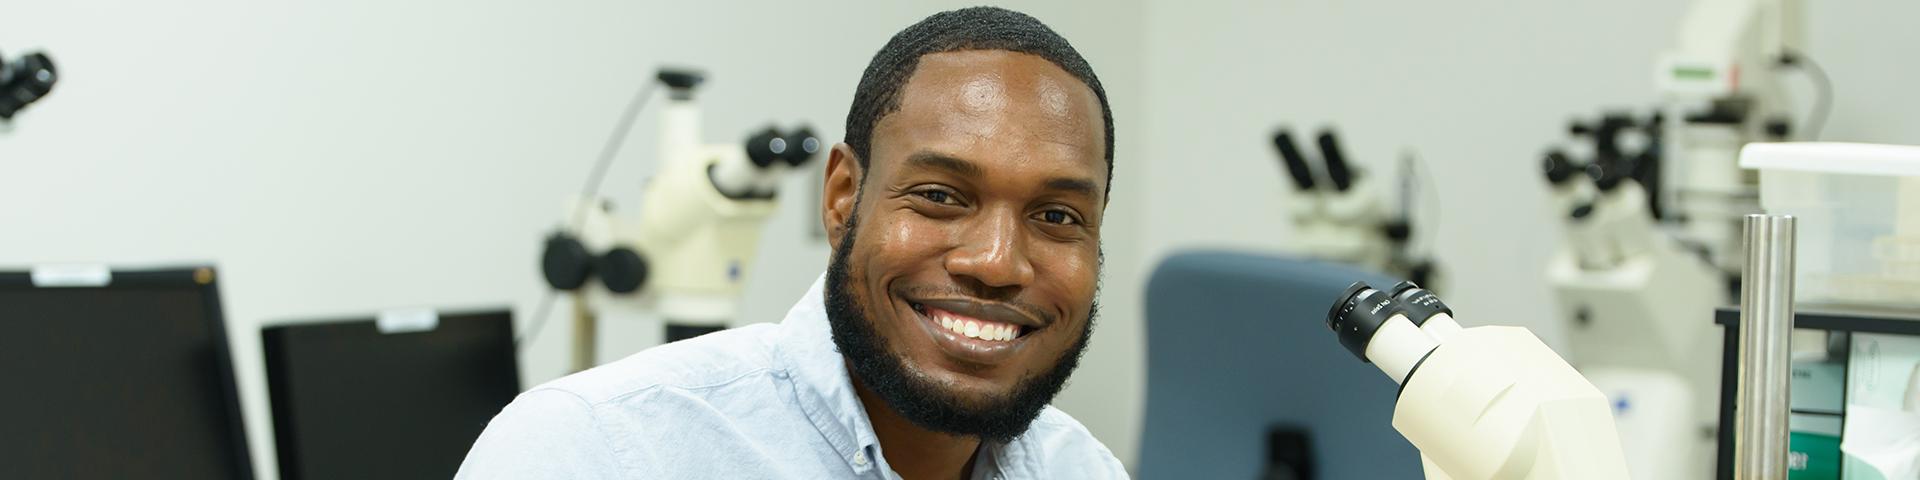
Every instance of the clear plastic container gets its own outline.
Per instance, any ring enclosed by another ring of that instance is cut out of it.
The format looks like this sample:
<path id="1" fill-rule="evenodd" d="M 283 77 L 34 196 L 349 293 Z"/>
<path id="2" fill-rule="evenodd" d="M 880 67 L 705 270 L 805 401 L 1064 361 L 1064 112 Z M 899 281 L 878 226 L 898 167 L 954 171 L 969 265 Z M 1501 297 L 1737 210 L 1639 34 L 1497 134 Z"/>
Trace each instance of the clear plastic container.
<path id="1" fill-rule="evenodd" d="M 1833 143 L 1773 143 L 1748 145 L 1741 152 L 1741 167 L 1761 170 L 1761 206 L 1770 213 L 1797 216 L 1796 302 L 1880 305 L 1907 307 L 1920 306 L 1920 147 L 1910 146 Z"/>

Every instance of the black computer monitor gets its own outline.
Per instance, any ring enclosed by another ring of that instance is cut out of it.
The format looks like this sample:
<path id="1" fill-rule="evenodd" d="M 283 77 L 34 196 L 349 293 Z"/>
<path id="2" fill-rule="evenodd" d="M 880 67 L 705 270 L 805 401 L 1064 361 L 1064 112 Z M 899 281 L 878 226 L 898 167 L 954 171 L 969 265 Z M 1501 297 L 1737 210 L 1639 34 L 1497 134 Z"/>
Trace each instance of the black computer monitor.
<path id="1" fill-rule="evenodd" d="M 143 478 L 248 479 L 252 476 L 214 273 L 211 268 L 108 271 L 103 269 L 0 273 L 0 478 L 124 479 Z"/>
<path id="2" fill-rule="evenodd" d="M 404 479 L 451 478 L 490 419 L 520 392 L 511 315 L 505 310 L 474 313 L 437 313 L 437 326 L 425 331 L 385 332 L 374 318 L 283 325 L 266 328 L 262 334 L 281 476 L 285 480 L 322 479 Z"/>

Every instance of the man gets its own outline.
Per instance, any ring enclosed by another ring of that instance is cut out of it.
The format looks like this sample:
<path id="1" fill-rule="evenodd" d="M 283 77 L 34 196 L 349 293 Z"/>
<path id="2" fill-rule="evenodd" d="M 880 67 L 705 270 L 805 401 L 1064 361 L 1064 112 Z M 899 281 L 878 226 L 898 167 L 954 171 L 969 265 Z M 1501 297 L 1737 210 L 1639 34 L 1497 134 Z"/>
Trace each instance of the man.
<path id="1" fill-rule="evenodd" d="M 1030 16 L 1001 9 L 971 8 L 937 14 L 900 32 L 874 57 L 857 88 L 843 143 L 832 147 L 826 174 L 822 215 L 835 246 L 828 272 L 778 325 L 753 325 L 654 348 L 611 364 L 552 382 L 523 394 L 494 419 L 467 457 L 461 478 L 1118 478 L 1127 475 L 1112 454 L 1071 417 L 1047 405 L 1072 373 L 1090 337 L 1101 263 L 1100 230 L 1111 177 L 1112 121 L 1104 90 L 1086 61 L 1060 36 Z"/>

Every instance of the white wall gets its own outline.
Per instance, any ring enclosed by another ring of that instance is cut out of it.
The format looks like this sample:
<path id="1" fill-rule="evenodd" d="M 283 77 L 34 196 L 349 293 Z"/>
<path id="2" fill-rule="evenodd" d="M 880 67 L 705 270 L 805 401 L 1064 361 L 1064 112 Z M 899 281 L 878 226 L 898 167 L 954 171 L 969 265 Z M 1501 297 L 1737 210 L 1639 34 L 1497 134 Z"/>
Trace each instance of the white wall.
<path id="1" fill-rule="evenodd" d="M 535 266 L 541 238 L 559 222 L 562 203 L 579 188 L 602 141 L 632 90 L 663 62 L 705 67 L 708 139 L 732 142 L 770 121 L 811 123 L 824 138 L 839 140 L 855 84 L 870 57 L 895 31 L 931 13 L 972 2 L 516 2 L 316 2 L 294 5 L 198 0 L 171 2 L 13 2 L 0 44 L 8 56 L 43 47 L 58 63 L 62 79 L 54 94 L 21 115 L 13 133 L 0 138 L 0 266 L 76 261 L 124 264 L 207 262 L 218 264 L 253 453 L 264 478 L 276 478 L 257 329 L 280 321 L 351 315 L 404 306 L 470 307 L 510 304 L 524 327 L 544 290 Z M 760 263 L 745 295 L 744 319 L 775 322 L 825 267 L 828 247 L 812 237 L 816 189 L 795 177 L 765 233 Z M 1102 73 L 1124 118 L 1137 118 L 1139 3 L 1045 3 L 1024 8 L 1072 38 Z M 1131 372 L 1107 366 L 1137 340 L 1137 313 L 1111 308 L 1081 377 L 1061 404 L 1100 419 L 1096 391 Z M 631 206 L 653 151 L 654 111 L 644 116 L 602 191 Z M 523 380 L 528 386 L 563 374 L 568 329 L 563 302 L 523 359 Z M 1109 234 L 1109 256 L 1133 259 L 1126 236 Z M 1108 277 L 1109 296 L 1136 282 Z M 1122 140 L 1122 156 L 1137 155 L 1137 139 Z M 1078 14 L 1097 4 L 1103 15 Z"/>

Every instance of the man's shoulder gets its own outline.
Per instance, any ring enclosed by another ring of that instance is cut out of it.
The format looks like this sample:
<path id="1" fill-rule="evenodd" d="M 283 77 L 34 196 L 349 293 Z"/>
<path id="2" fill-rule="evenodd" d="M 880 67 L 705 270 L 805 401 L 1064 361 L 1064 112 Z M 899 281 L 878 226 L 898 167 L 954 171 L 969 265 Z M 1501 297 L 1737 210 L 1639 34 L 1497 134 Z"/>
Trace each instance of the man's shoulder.
<path id="1" fill-rule="evenodd" d="M 1068 475 L 1063 478 L 1122 478 L 1126 476 L 1123 466 L 1105 445 L 1101 442 L 1081 423 L 1063 411 L 1051 406 L 1046 406 L 1017 441 L 1025 445 L 1024 451 L 1039 460 L 1038 465 L 1064 468 L 1069 471 L 1053 472 Z"/>
<path id="2" fill-rule="evenodd" d="M 570 394 L 589 405 L 597 405 L 660 390 L 695 390 L 715 387 L 775 369 L 772 333 L 779 328 L 777 324 L 755 324 L 721 331 L 650 348 L 613 362 L 542 384 L 528 391 L 555 391 Z"/>

